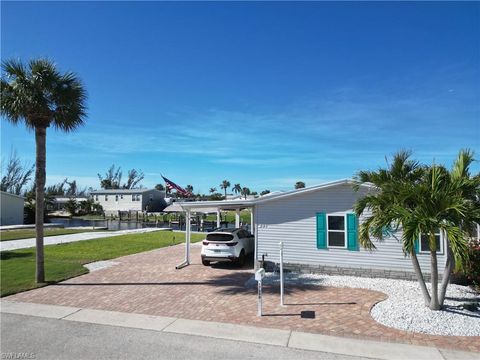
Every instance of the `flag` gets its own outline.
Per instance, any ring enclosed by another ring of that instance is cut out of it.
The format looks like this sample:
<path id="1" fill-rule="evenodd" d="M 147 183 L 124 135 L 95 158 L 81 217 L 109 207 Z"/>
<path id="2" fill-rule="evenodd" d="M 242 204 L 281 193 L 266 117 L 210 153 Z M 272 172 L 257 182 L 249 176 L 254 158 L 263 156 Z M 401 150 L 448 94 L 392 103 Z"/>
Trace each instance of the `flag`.
<path id="1" fill-rule="evenodd" d="M 171 191 L 171 190 L 175 189 L 177 192 L 178 193 L 186 196 L 190 196 L 193 194 L 173 182 L 166 178 L 162 175 L 162 177 L 164 180 L 165 181 L 167 190 Z"/>

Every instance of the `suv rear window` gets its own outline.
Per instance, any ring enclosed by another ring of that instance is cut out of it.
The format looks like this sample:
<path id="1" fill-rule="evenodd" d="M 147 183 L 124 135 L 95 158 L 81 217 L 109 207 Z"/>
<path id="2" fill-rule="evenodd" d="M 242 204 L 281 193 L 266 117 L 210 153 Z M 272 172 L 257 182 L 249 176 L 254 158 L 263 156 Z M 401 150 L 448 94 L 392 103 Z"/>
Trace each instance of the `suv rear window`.
<path id="1" fill-rule="evenodd" d="M 233 240 L 234 236 L 230 234 L 208 234 L 206 238 L 206 240 L 211 241 L 217 241 L 224 242 Z"/>

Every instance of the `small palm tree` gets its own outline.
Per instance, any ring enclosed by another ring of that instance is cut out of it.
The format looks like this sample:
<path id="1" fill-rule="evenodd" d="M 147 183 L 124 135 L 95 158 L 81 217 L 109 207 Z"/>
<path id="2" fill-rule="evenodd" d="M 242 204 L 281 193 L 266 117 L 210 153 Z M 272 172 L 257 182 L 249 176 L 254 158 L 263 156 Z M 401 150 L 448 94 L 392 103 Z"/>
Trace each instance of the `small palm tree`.
<path id="1" fill-rule="evenodd" d="M 186 191 L 192 194 L 193 194 L 193 186 L 191 185 L 187 185 L 185 189 Z"/>
<path id="2" fill-rule="evenodd" d="M 410 256 L 427 306 L 434 310 L 440 310 L 443 305 L 450 276 L 456 261 L 462 263 L 466 260 L 469 232 L 480 220 L 480 175 L 470 177 L 469 167 L 473 161 L 473 151 L 460 151 L 451 171 L 442 166 L 434 165 L 429 167 L 421 166 L 415 161 L 409 159 L 411 153 L 403 151 L 394 156 L 393 162 L 388 169 L 381 169 L 376 172 L 360 172 L 357 176 L 358 183 L 371 183 L 377 188 L 376 192 L 365 197 L 356 204 L 355 212 L 360 215 L 367 209 L 370 214 L 359 227 L 359 241 L 367 250 L 376 248 L 371 240 L 370 235 L 382 240 L 386 229 L 402 229 L 403 252 Z M 416 248 L 422 235 L 427 238 L 431 261 L 431 294 L 427 288 L 416 254 Z M 446 235 L 446 249 L 447 259 L 440 290 L 438 288 L 437 242 L 435 234 L 440 230 Z"/>
<path id="3" fill-rule="evenodd" d="M 242 188 L 240 184 L 235 184 L 233 188 L 232 187 L 232 191 L 236 193 L 237 194 L 241 193 L 242 192 Z"/>
<path id="4" fill-rule="evenodd" d="M 241 190 L 241 194 L 243 195 L 246 200 L 247 198 L 247 196 L 250 195 L 251 192 L 249 188 L 247 187 L 243 187 Z"/>
<path id="5" fill-rule="evenodd" d="M 224 189 L 225 197 L 226 200 L 227 196 L 227 190 L 231 185 L 229 181 L 227 180 L 223 180 L 221 184 L 220 183 L 220 188 L 223 189 Z"/>
<path id="6" fill-rule="evenodd" d="M 209 192 L 212 194 L 215 194 L 213 193 L 217 192 L 217 189 L 215 187 L 211 187 L 213 188 L 210 188 Z"/>
<path id="7" fill-rule="evenodd" d="M 35 212 L 36 234 L 36 283 L 45 283 L 43 245 L 43 230 L 46 169 L 46 136 L 47 128 L 51 126 L 65 132 L 73 131 L 83 124 L 86 113 L 86 92 L 80 80 L 75 74 L 70 72 L 60 73 L 53 62 L 43 59 L 37 59 L 31 61 L 26 65 L 19 61 L 7 60 L 2 63 L 1 94 L 1 113 L 7 120 L 16 125 L 23 121 L 28 130 L 34 130 L 36 143 L 36 168 L 35 173 L 36 195 L 36 208 Z"/>

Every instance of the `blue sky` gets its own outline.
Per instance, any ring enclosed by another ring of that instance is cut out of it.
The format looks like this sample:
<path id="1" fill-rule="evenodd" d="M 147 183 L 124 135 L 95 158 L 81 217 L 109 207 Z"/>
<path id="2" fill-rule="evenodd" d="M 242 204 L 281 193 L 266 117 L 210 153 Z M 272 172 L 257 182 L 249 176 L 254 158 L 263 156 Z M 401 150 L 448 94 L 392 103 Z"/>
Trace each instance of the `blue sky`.
<path id="1" fill-rule="evenodd" d="M 47 136 L 47 181 L 54 184 L 66 177 L 77 180 L 81 185 L 98 187 L 97 172 L 104 173 L 113 162 L 126 171 L 133 167 L 144 171 L 146 177 L 143 184 L 149 187 L 161 182 L 160 173 L 181 185 L 192 184 L 196 191 L 206 192 L 226 179 L 257 191 L 292 189 L 295 182 L 301 180 L 311 185 L 330 180 L 350 177 L 359 169 L 374 169 L 385 164 L 385 157 L 402 148 L 411 149 L 421 161 L 450 164 L 460 148 L 468 147 L 480 151 L 480 3 L 414 2 L 377 3 L 269 2 L 256 3 L 60 2 L 1 2 L 1 59 L 14 57 L 22 59 L 44 56 L 54 59 L 61 70 L 73 70 L 82 78 L 89 93 L 87 123 L 74 134 L 63 134 L 50 129 Z M 1 119 L 1 152 L 5 158 L 13 147 L 24 160 L 34 162 L 34 135 L 22 126 L 14 127 Z M 478 162 L 473 170 L 480 170 Z"/>

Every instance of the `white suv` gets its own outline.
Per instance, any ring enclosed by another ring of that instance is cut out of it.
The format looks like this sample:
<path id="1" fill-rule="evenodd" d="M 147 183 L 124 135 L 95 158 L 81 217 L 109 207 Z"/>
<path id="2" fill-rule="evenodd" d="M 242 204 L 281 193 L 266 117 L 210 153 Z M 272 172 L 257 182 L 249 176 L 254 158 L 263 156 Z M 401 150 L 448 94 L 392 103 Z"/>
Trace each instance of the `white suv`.
<path id="1" fill-rule="evenodd" d="M 201 256 L 203 265 L 209 266 L 211 261 L 225 261 L 236 262 L 241 266 L 245 264 L 246 256 L 254 251 L 254 236 L 248 231 L 241 229 L 232 229 L 220 228 L 208 234 L 202 244 Z"/>

